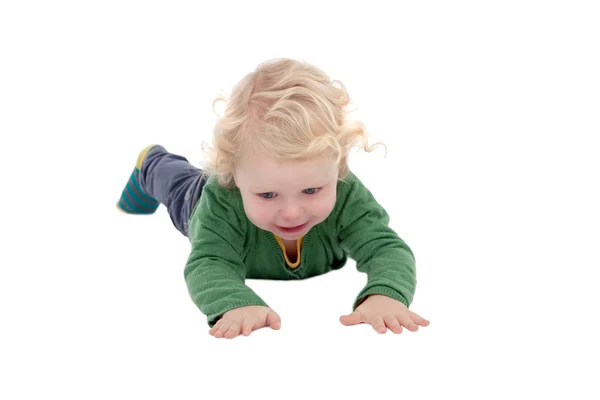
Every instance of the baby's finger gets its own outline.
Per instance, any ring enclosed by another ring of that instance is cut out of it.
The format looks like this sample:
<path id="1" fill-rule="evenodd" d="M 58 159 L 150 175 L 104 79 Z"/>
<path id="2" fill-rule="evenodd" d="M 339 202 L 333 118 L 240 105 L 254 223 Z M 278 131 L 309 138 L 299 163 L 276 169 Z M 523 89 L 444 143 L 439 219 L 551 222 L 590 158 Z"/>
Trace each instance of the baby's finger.
<path id="1" fill-rule="evenodd" d="M 341 316 L 339 319 L 342 324 L 346 326 L 356 325 L 366 321 L 365 320 L 361 313 L 357 311 L 355 311 L 350 314 Z"/>
<path id="2" fill-rule="evenodd" d="M 216 331 L 214 335 L 217 338 L 222 338 L 229 329 L 233 321 L 231 320 L 223 320 L 222 324 L 220 326 Z"/>
<path id="3" fill-rule="evenodd" d="M 266 321 L 267 325 L 271 327 L 272 329 L 279 330 L 281 326 L 281 320 L 278 314 L 273 311 L 270 311 L 268 315 Z"/>
<path id="4" fill-rule="evenodd" d="M 210 336 L 211 335 L 214 335 L 215 333 L 220 327 L 222 323 L 222 319 L 219 319 L 215 324 L 209 331 Z"/>
<path id="5" fill-rule="evenodd" d="M 409 330 L 414 332 L 418 330 L 418 327 L 408 315 L 404 314 L 397 314 L 396 317 L 402 326 L 406 327 Z"/>
<path id="6" fill-rule="evenodd" d="M 423 318 L 417 314 L 413 312 L 409 313 L 409 314 L 412 320 L 418 325 L 425 327 L 429 325 L 430 323 L 431 322 Z"/>
<path id="7" fill-rule="evenodd" d="M 398 334 L 402 333 L 403 329 L 399 323 L 396 317 L 392 316 L 385 316 L 384 319 L 385 324 L 393 333 Z"/>
<path id="8" fill-rule="evenodd" d="M 246 317 L 242 323 L 242 334 L 245 336 L 249 336 L 253 329 L 254 325 L 253 320 L 250 318 Z"/>
<path id="9" fill-rule="evenodd" d="M 387 328 L 386 328 L 382 317 L 373 317 L 370 322 L 371 326 L 379 333 L 383 334 L 387 332 Z"/>
<path id="10" fill-rule="evenodd" d="M 240 331 L 240 324 L 236 321 L 234 321 L 231 325 L 227 331 L 224 336 L 226 338 L 231 339 L 239 335 Z"/>

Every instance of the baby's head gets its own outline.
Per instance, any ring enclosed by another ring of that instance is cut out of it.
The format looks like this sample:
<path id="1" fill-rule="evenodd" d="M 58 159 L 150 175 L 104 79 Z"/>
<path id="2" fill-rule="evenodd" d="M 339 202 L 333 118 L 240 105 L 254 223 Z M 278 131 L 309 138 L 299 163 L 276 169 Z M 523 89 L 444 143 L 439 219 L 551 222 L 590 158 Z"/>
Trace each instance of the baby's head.
<path id="1" fill-rule="evenodd" d="M 349 173 L 347 158 L 352 147 L 359 144 L 368 152 L 374 148 L 368 146 L 368 136 L 363 123 L 345 120 L 350 97 L 340 81 L 331 81 L 323 71 L 309 64 L 289 59 L 274 59 L 260 64 L 255 71 L 245 76 L 233 89 L 230 98 L 220 97 L 214 101 L 226 101 L 225 113 L 216 124 L 214 131 L 213 146 L 208 153 L 205 167 L 207 174 L 217 174 L 220 185 L 239 188 L 248 218 L 258 227 L 273 232 L 284 239 L 293 240 L 302 236 L 315 225 L 326 219 L 335 205 L 337 181 L 346 177 Z"/>

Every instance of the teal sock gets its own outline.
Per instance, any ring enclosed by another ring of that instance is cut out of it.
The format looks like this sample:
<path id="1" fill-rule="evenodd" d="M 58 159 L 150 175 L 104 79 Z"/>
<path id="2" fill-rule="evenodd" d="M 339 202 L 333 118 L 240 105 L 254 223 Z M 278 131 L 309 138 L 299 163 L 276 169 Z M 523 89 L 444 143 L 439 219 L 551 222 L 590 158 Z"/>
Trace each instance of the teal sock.
<path id="1" fill-rule="evenodd" d="M 125 187 L 117 204 L 118 209 L 130 214 L 152 214 L 156 211 L 160 204 L 158 201 L 143 192 L 139 184 L 139 174 L 144 159 L 149 151 L 154 145 L 146 147 L 139 155 L 136 164 L 136 165 Z"/>

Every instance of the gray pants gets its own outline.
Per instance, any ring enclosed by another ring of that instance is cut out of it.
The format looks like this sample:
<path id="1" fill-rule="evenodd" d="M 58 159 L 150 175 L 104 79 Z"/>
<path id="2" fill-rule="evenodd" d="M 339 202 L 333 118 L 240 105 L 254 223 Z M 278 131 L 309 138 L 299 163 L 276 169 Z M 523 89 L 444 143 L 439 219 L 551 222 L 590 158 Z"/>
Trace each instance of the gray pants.
<path id="1" fill-rule="evenodd" d="M 184 236 L 188 237 L 188 222 L 194 207 L 200 198 L 206 179 L 201 170 L 191 165 L 186 158 L 167 152 L 164 147 L 157 145 L 150 150 L 142 164 L 139 176 L 139 184 L 144 192 L 166 206 L 170 217 L 174 225 Z"/>

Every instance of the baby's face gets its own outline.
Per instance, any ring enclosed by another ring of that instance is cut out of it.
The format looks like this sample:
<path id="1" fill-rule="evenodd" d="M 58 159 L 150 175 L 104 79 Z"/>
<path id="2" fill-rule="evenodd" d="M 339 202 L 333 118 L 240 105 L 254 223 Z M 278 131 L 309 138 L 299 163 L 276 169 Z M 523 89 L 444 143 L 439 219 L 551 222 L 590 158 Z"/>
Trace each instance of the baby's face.
<path id="1" fill-rule="evenodd" d="M 322 157 L 303 160 L 278 160 L 270 157 L 260 150 L 248 151 L 239 162 L 235 171 L 235 181 L 241 193 L 246 214 L 252 223 L 260 228 L 271 232 L 286 240 L 294 240 L 303 236 L 314 226 L 326 219 L 335 205 L 338 168 L 334 158 Z"/>

